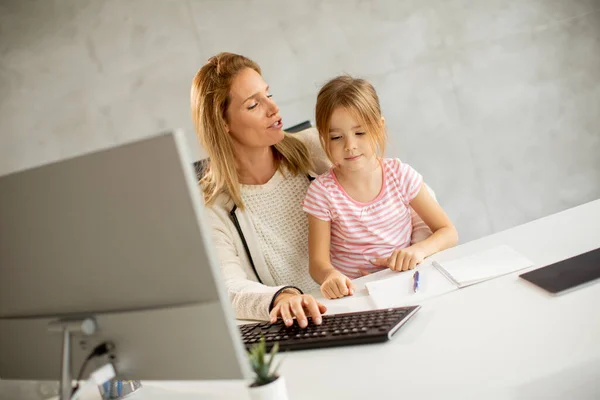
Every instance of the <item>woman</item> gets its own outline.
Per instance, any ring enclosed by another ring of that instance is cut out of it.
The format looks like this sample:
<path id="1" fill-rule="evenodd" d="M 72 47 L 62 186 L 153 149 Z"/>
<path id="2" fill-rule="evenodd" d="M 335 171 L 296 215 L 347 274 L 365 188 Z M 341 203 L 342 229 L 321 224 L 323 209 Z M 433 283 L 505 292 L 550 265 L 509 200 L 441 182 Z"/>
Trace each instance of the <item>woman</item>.
<path id="1" fill-rule="evenodd" d="M 226 286 L 237 318 L 275 321 L 280 316 L 289 327 L 295 317 L 301 327 L 307 327 L 307 314 L 319 325 L 326 308 L 305 292 L 319 289 L 308 274 L 308 230 L 306 217 L 300 205 L 312 178 L 331 167 L 320 145 L 317 132 L 311 129 L 292 135 L 283 132 L 282 119 L 257 64 L 245 57 L 230 53 L 221 53 L 209 59 L 196 75 L 191 87 L 191 112 L 198 136 L 211 161 L 206 174 L 201 181 L 202 191 L 212 225 L 213 238 Z M 413 241 L 419 241 L 430 235 L 432 231 L 413 213 Z"/>

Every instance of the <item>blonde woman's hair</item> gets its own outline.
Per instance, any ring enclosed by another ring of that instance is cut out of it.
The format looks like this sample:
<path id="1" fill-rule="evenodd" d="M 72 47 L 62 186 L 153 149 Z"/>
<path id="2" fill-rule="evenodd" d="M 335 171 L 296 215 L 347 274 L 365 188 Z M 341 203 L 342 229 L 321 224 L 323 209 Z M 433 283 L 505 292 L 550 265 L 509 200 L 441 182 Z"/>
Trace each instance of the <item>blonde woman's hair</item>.
<path id="1" fill-rule="evenodd" d="M 333 162 L 329 146 L 329 136 L 331 116 L 337 108 L 342 108 L 348 111 L 364 129 L 370 140 L 374 150 L 380 157 L 384 155 L 386 143 L 386 133 L 382 118 L 381 110 L 378 96 L 373 86 L 367 80 L 354 78 L 348 75 L 342 75 L 331 80 L 322 87 L 318 94 L 316 106 L 316 124 L 322 146 L 329 159 Z"/>
<path id="2" fill-rule="evenodd" d="M 244 206 L 241 196 L 240 184 L 236 166 L 235 156 L 231 138 L 226 128 L 227 110 L 231 100 L 230 95 L 231 84 L 236 75 L 244 69 L 249 68 L 261 74 L 261 69 L 255 62 L 241 55 L 223 52 L 211 57 L 204 66 L 199 69 L 193 80 L 191 88 L 191 114 L 199 140 L 211 159 L 206 172 L 200 181 L 205 203 L 209 205 L 213 203 L 217 196 L 222 193 L 227 193 L 237 207 L 243 210 Z M 306 146 L 299 140 L 286 133 L 284 139 L 273 146 L 273 151 L 280 169 L 283 165 L 293 174 L 308 174 L 312 167 L 310 155 Z"/>

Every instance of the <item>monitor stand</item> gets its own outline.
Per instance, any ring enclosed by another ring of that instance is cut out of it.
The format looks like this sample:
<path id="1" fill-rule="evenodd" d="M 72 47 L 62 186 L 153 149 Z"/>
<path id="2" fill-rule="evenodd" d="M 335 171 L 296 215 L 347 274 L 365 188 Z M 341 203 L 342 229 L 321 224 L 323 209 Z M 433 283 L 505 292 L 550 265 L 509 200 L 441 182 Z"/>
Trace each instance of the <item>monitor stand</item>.
<path id="1" fill-rule="evenodd" d="M 59 400 L 67 400 L 71 399 L 72 385 L 71 356 L 71 343 L 72 335 L 82 333 L 87 336 L 94 334 L 97 330 L 97 326 L 94 319 L 89 317 L 81 319 L 62 319 L 50 322 L 48 329 L 51 332 L 60 332 L 63 336 L 61 364 L 61 376 L 59 390 Z"/>

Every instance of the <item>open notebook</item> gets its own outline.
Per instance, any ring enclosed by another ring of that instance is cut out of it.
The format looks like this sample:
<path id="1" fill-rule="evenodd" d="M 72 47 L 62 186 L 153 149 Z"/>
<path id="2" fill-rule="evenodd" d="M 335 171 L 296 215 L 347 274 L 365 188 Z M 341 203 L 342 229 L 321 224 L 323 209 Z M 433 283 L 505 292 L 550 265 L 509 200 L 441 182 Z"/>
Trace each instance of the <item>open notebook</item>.
<path id="1" fill-rule="evenodd" d="M 365 284 L 370 296 L 378 308 L 401 306 L 416 304 L 430 298 L 461 288 L 524 269 L 533 265 L 531 261 L 508 246 L 502 245 L 458 259 L 442 262 L 433 261 L 429 264 L 423 264 L 418 267 L 420 274 L 420 286 L 419 291 L 413 293 L 413 277 L 414 271 L 399 272 L 387 271 L 380 280 L 372 281 Z"/>

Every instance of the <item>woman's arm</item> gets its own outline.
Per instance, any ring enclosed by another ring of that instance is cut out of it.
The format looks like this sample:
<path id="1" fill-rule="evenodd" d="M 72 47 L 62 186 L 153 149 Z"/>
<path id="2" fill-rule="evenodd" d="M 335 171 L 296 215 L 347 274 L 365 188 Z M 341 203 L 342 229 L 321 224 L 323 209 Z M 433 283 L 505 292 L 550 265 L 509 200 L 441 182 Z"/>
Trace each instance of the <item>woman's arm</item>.
<path id="1" fill-rule="evenodd" d="M 250 278 L 249 271 L 243 267 L 242 262 L 237 252 L 233 235 L 226 222 L 221 219 L 217 213 L 209 208 L 206 211 L 211 220 L 212 230 L 212 241 L 217 253 L 217 257 L 225 286 L 237 319 L 269 320 L 269 306 L 274 295 L 282 287 L 270 287 Z"/>
<path id="2" fill-rule="evenodd" d="M 216 249 L 220 267 L 226 289 L 237 319 L 269 320 L 273 323 L 280 316 L 289 327 L 293 322 L 293 317 L 296 317 L 301 327 L 306 327 L 308 323 L 306 316 L 310 314 L 317 325 L 321 323 L 321 314 L 326 311 L 326 307 L 319 303 L 310 295 L 302 294 L 297 290 L 292 288 L 286 289 L 286 285 L 273 287 L 265 285 L 251 278 L 249 266 L 245 267 L 237 252 L 232 231 L 215 210 L 210 208 L 206 210 L 211 220 L 213 243 Z"/>

